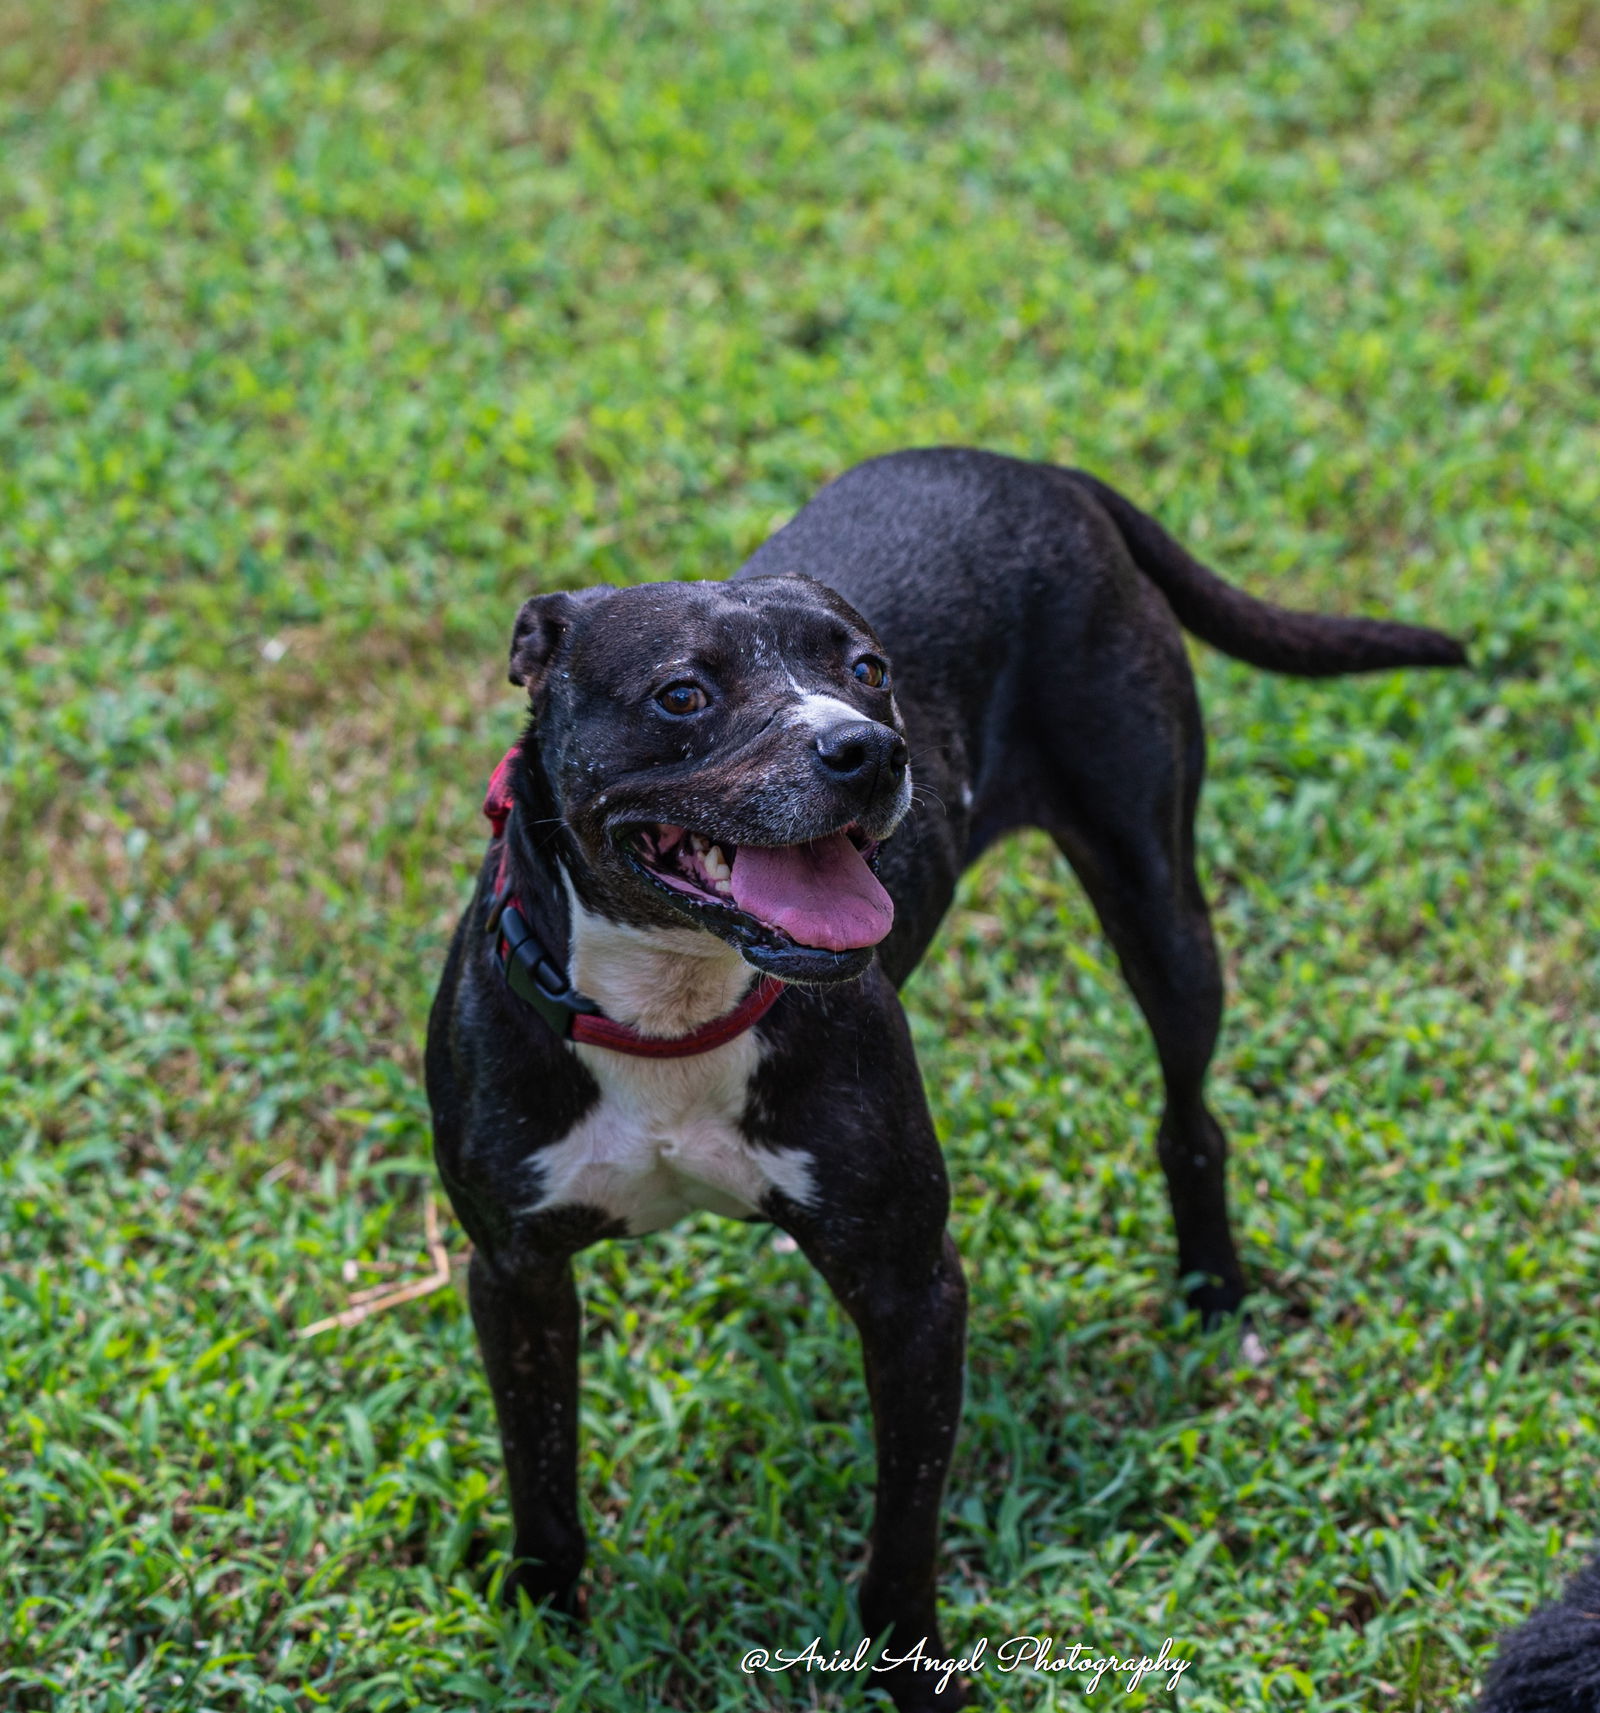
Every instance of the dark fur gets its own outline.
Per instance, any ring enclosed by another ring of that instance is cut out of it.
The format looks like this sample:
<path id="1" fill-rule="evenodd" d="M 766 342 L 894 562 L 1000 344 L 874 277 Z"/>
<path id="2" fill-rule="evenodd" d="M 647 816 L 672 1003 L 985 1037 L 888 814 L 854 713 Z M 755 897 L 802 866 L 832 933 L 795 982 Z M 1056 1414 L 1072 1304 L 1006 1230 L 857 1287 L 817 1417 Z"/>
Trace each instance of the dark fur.
<path id="1" fill-rule="evenodd" d="M 1201 1092 L 1221 1016 L 1222 982 L 1193 852 L 1204 734 L 1180 625 L 1269 670 L 1316 674 L 1462 662 L 1460 647 L 1434 631 L 1289 613 L 1225 586 L 1126 500 L 1084 474 L 969 451 L 931 449 L 871 461 L 827 487 L 725 584 L 665 585 L 539 598 L 523 609 L 512 646 L 513 678 L 528 685 L 534 715 L 515 775 L 510 861 L 518 896 L 536 901 L 548 944 L 567 932 L 556 866 L 565 866 L 587 908 L 630 922 L 682 925 L 684 907 L 640 880 L 621 844 L 631 818 L 723 829 L 737 842 L 787 843 L 890 817 L 892 767 L 841 783 L 774 716 L 776 637 L 789 683 L 847 702 L 891 744 L 907 741 L 918 800 L 880 856 L 897 919 L 878 956 L 801 955 L 732 920 L 706 921 L 760 967 L 803 978 L 759 1026 L 765 1049 L 740 1128 L 752 1149 L 805 1149 L 822 1193 L 816 1206 L 773 1195 L 760 1212 L 794 1235 L 854 1319 L 862 1339 L 879 1458 L 877 1507 L 860 1608 L 868 1632 L 938 1644 L 934 1586 L 938 1513 L 960 1407 L 965 1283 L 945 1226 L 949 1193 L 897 992 L 945 915 L 961 871 L 1001 835 L 1027 825 L 1049 831 L 1085 885 L 1154 1035 L 1167 1093 L 1158 1146 L 1177 1226 L 1179 1274 L 1198 1278 L 1192 1301 L 1211 1316 L 1237 1309 L 1245 1289 L 1225 1209 L 1225 1140 Z M 491 882 L 488 865 L 450 953 L 431 1022 L 426 1066 L 441 1175 L 475 1246 L 471 1301 L 503 1433 L 519 1562 L 513 1585 L 574 1611 L 584 1547 L 576 1490 L 578 1310 L 570 1257 L 618 1228 L 596 1209 L 522 1209 L 541 1149 L 559 1141 L 599 1097 L 594 1077 L 502 985 L 482 933 Z M 719 687 L 711 716 L 674 727 L 650 703 L 652 672 L 680 655 Z M 853 681 L 847 661 L 861 647 L 884 651 L 894 666 L 894 697 Z M 923 1676 L 890 1683 L 902 1709 L 956 1705 L 958 1689 L 936 1698 Z"/>
<path id="2" fill-rule="evenodd" d="M 1599 1558 L 1575 1576 L 1559 1600 L 1547 1606 L 1505 1637 L 1492 1667 L 1480 1713 L 1600 1713 L 1600 1562 Z"/>

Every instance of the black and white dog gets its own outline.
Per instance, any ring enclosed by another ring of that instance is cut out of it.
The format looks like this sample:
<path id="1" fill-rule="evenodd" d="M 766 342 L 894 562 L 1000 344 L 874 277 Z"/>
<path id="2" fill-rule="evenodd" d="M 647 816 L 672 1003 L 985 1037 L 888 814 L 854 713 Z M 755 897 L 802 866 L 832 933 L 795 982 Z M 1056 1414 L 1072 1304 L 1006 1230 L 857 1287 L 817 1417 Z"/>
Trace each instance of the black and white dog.
<path id="1" fill-rule="evenodd" d="M 503 1436 L 518 1559 L 511 1585 L 574 1612 L 585 1545 L 576 1489 L 578 1307 L 570 1258 L 593 1241 L 657 1230 L 696 1208 L 772 1222 L 794 1236 L 858 1326 L 875 1423 L 878 1497 L 860 1603 L 865 1631 L 938 1650 L 934 1576 L 940 1503 L 960 1411 L 965 1295 L 961 1264 L 946 1230 L 949 1191 L 897 992 L 934 936 L 964 866 L 1012 828 L 1045 828 L 1085 884 L 1154 1037 L 1167 1092 L 1158 1143 L 1194 1304 L 1212 1318 L 1237 1308 L 1246 1289 L 1227 1221 L 1224 1137 L 1202 1098 L 1223 1002 L 1217 957 L 1194 859 L 1193 822 L 1204 760 L 1200 713 L 1180 628 L 1265 669 L 1312 676 L 1465 660 L 1455 641 L 1420 627 L 1289 613 L 1228 587 L 1118 493 L 1085 474 L 961 449 L 911 451 L 864 463 L 826 488 L 729 580 L 545 594 L 522 607 L 511 642 L 511 681 L 527 688 L 533 718 L 495 776 L 486 810 L 496 828 L 473 900 L 455 936 L 429 1027 L 427 1074 L 440 1172 L 473 1245 L 471 1304 Z M 888 1683 L 901 1709 L 957 1706 L 962 1692 L 907 1669 Z"/>

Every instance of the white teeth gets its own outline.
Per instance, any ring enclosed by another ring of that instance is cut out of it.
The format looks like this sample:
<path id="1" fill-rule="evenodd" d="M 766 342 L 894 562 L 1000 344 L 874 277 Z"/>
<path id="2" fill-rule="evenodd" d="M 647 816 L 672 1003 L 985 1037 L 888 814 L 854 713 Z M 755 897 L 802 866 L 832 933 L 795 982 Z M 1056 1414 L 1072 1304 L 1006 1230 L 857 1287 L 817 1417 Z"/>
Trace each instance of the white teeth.
<path id="1" fill-rule="evenodd" d="M 720 845 L 713 845 L 701 856 L 707 873 L 716 881 L 725 881 L 731 877 L 731 868 L 724 858 Z"/>
<path id="2" fill-rule="evenodd" d="M 705 836 L 694 833 L 691 837 L 691 847 L 696 855 L 704 856 L 709 846 L 709 841 Z"/>
<path id="3" fill-rule="evenodd" d="M 714 882 L 714 890 L 720 894 L 726 895 L 731 894 L 731 881 L 727 879 L 719 879 Z"/>

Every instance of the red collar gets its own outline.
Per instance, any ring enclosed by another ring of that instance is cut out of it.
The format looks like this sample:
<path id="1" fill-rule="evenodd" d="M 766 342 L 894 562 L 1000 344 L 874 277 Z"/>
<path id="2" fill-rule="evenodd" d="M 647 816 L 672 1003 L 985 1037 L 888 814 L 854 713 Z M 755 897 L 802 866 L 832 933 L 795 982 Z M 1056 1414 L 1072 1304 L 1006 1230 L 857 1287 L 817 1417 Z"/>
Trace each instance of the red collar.
<path id="1" fill-rule="evenodd" d="M 515 803 L 509 780 L 518 749 L 508 750 L 491 777 L 482 811 L 493 826 L 492 843 L 500 845 L 489 924 L 495 932 L 495 955 L 507 983 L 563 1039 L 641 1057 L 674 1058 L 699 1055 L 736 1038 L 765 1016 L 782 993 L 784 984 L 763 974 L 736 1008 L 688 1034 L 676 1037 L 652 1037 L 606 1017 L 575 991 L 565 973 L 539 943 L 509 886 L 505 828 Z"/>

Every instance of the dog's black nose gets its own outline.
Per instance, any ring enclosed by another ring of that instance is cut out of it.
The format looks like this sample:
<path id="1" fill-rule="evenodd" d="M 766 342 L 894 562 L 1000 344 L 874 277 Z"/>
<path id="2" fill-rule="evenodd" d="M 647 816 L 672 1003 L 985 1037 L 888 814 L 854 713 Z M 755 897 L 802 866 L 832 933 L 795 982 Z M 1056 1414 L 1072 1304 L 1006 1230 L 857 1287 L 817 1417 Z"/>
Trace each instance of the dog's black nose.
<path id="1" fill-rule="evenodd" d="M 889 727 L 871 722 L 846 722 L 817 736 L 815 746 L 819 759 L 830 776 L 840 782 L 867 780 L 885 769 L 897 776 L 905 771 L 908 761 L 908 752 L 903 739 Z"/>

